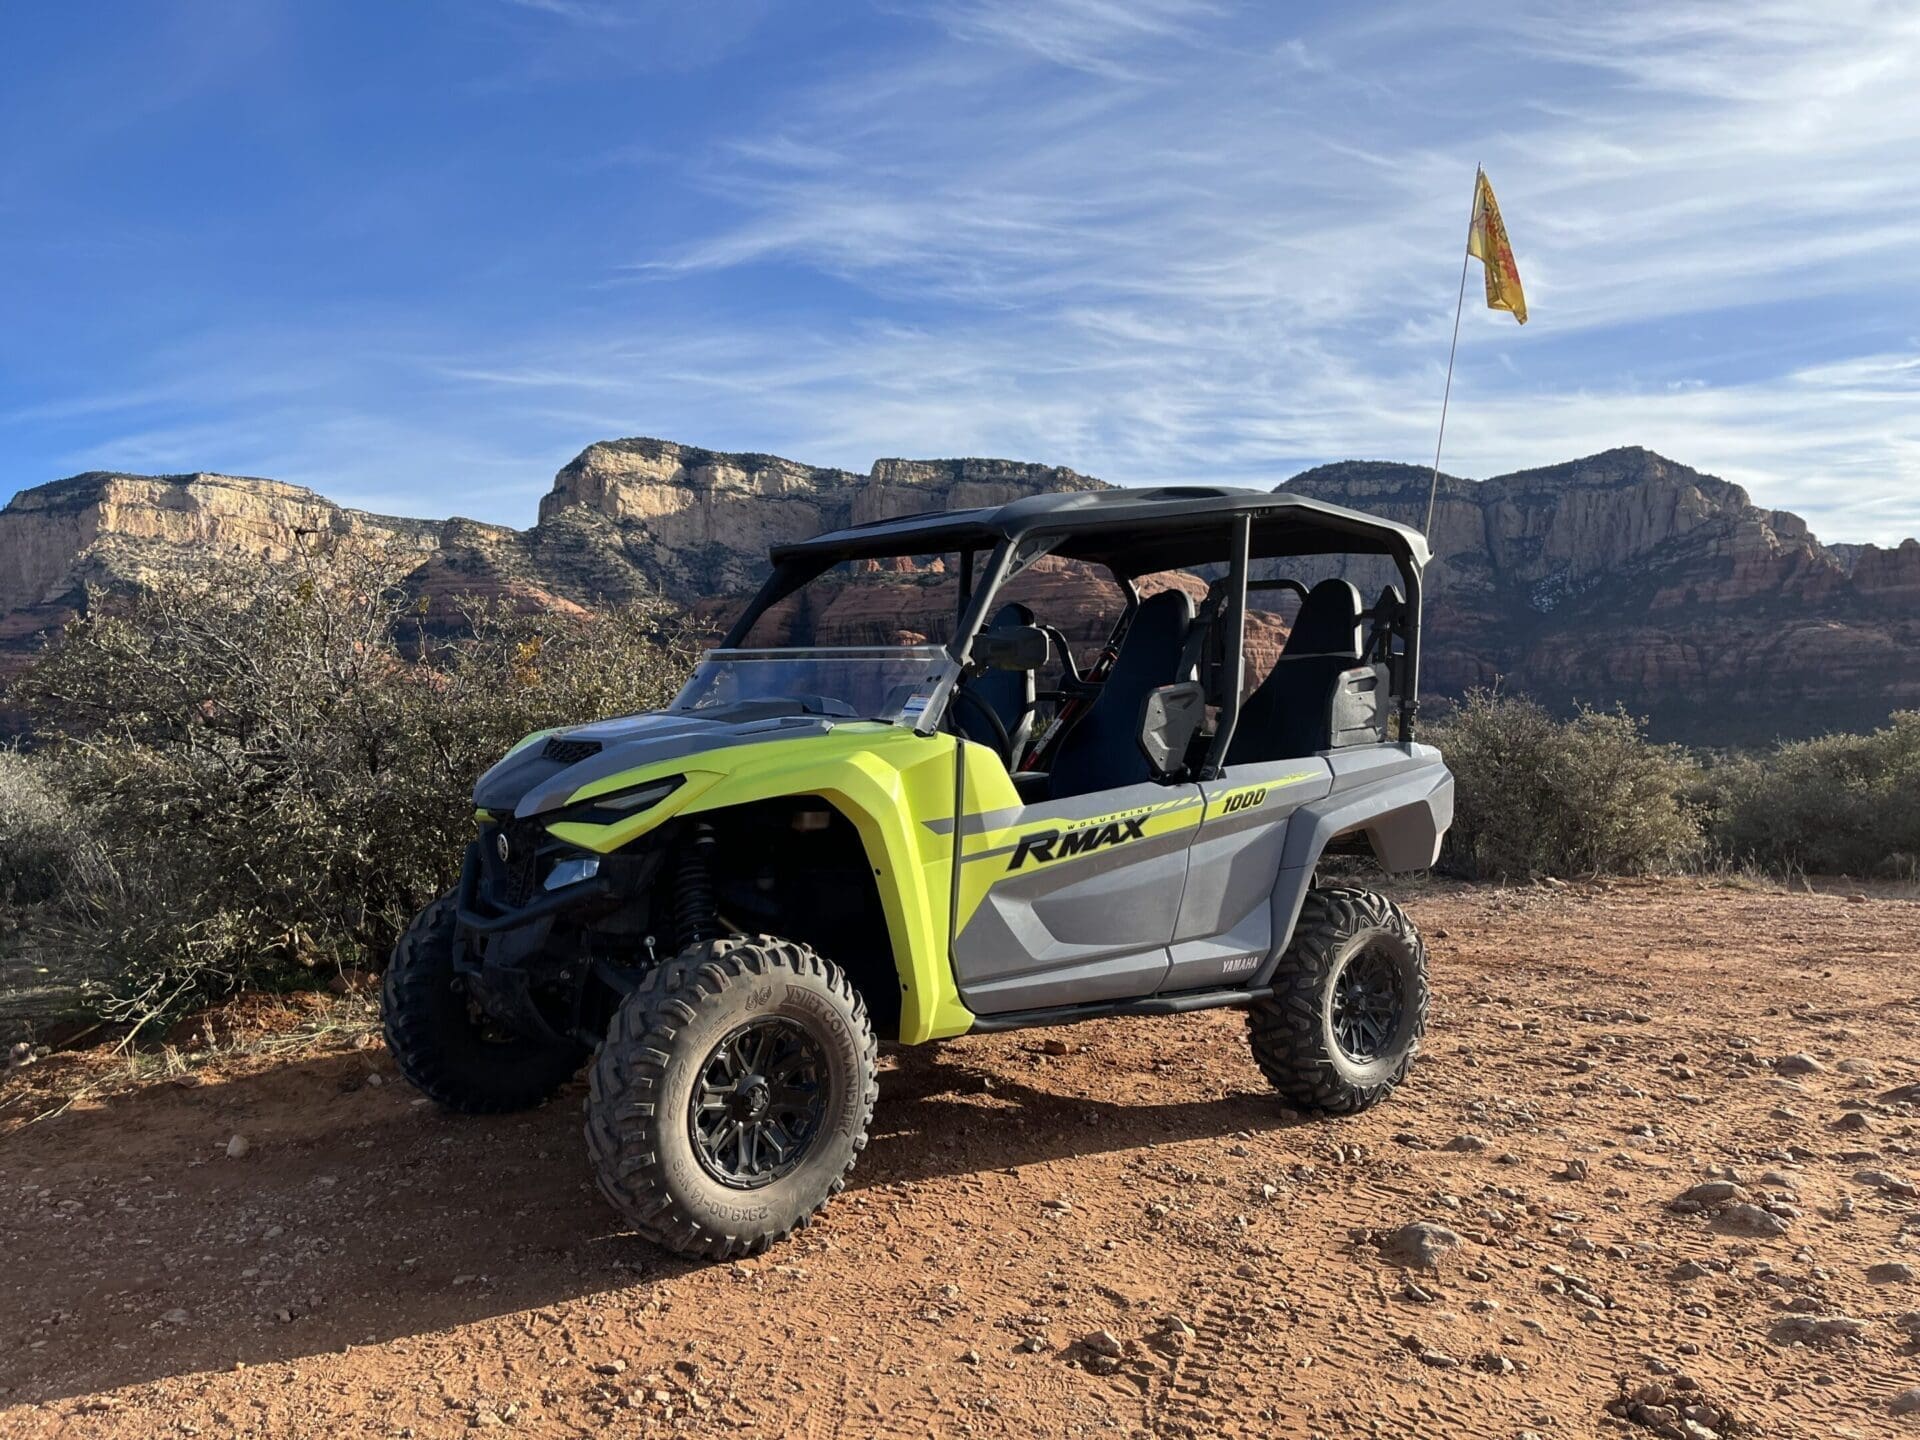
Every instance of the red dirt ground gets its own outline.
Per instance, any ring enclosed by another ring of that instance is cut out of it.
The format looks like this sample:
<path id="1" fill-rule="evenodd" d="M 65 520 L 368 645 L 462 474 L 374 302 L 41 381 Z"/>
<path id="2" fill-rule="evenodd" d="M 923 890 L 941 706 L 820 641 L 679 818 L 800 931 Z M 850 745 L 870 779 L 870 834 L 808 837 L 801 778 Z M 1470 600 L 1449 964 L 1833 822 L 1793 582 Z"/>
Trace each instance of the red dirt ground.
<path id="1" fill-rule="evenodd" d="M 598 1435 L 868 1436 L 1213 1435 L 1920 1435 L 1920 1415 L 1894 1413 L 1920 1362 L 1899 1318 L 1920 1308 L 1915 1104 L 1887 1093 L 1920 1078 L 1920 906 L 1910 900 L 1757 892 L 1685 881 L 1503 891 L 1434 886 L 1402 890 L 1432 947 L 1435 1003 L 1426 1053 L 1401 1093 L 1365 1116 L 1336 1123 L 1289 1115 L 1264 1090 L 1233 1012 L 963 1040 L 887 1058 L 872 1145 L 846 1193 L 808 1231 L 752 1262 L 703 1266 L 665 1258 L 621 1231 L 586 1179 L 576 1092 L 531 1115 L 484 1121 L 444 1116 L 413 1096 L 379 1047 L 209 1061 L 192 1084 L 149 1082 L 24 1123 L 109 1061 L 62 1055 L 8 1074 L 0 1107 L 0 1436 L 35 1437 Z M 1672 1213 L 1667 1203 L 1721 1166 L 1785 1223 L 1780 1236 L 1731 1234 L 1742 1214 Z M 1464 1237 L 1434 1270 L 1399 1270 L 1370 1241 L 1420 1219 Z"/>

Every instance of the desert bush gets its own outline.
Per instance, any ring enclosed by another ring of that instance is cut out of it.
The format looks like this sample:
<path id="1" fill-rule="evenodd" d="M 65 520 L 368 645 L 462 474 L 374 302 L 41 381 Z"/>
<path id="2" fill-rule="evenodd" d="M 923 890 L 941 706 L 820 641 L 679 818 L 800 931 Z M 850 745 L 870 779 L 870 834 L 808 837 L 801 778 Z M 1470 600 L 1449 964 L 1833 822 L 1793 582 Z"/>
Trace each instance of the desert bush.
<path id="1" fill-rule="evenodd" d="M 0 750 L 0 902 L 19 904 L 48 900 L 58 893 L 64 881 L 66 861 L 79 827 L 65 801 L 28 757 L 13 750 Z"/>
<path id="2" fill-rule="evenodd" d="M 336 547 L 283 564 L 220 561 L 186 577 L 163 578 L 123 607 L 77 619 L 11 691 L 34 718 L 59 790 L 110 863 L 111 881 L 68 896 L 67 913 L 123 959 L 107 1011 L 123 1019 L 157 1018 L 244 982 L 277 983 L 313 969 L 378 961 L 414 911 L 451 882 L 471 826 L 470 788 L 477 774 L 528 731 L 662 705 L 682 681 L 692 652 L 667 606 L 643 602 L 598 613 L 471 603 L 439 634 L 427 629 L 423 607 L 402 590 L 398 568 L 372 554 Z"/>
<path id="3" fill-rule="evenodd" d="M 1626 713 L 1583 710 L 1561 721 L 1530 700 L 1482 690 L 1469 693 L 1442 724 L 1430 728 L 1425 737 L 1440 745 L 1456 778 L 1456 813 L 1443 861 L 1476 878 L 1652 871 L 1682 863 L 1700 852 L 1700 817 L 1683 797 L 1694 780 L 1694 767 L 1681 750 L 1647 741 L 1639 723 Z"/>
<path id="4" fill-rule="evenodd" d="M 104 881 L 106 860 L 83 818 L 59 784 L 53 767 L 46 759 L 11 748 L 0 748 L 0 905 L 23 906 L 53 902 L 99 887 Z"/>
<path id="5" fill-rule="evenodd" d="M 1881 875 L 1910 878 L 1920 875 L 1920 710 L 1895 713 L 1888 725 L 1866 734 L 1839 734 L 1783 744 L 1763 756 L 1739 757 L 1714 766 L 1704 774 L 1700 788 L 1714 850 L 1732 862 L 1826 874 Z"/>

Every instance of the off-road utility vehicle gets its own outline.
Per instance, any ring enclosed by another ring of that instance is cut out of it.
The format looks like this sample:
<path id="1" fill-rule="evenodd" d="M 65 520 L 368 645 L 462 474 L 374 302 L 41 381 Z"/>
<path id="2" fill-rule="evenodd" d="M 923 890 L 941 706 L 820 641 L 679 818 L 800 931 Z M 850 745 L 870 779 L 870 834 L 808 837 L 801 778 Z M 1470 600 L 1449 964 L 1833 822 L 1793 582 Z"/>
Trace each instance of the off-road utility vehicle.
<path id="1" fill-rule="evenodd" d="M 1452 814 L 1452 780 L 1436 750 L 1413 742 L 1424 538 L 1399 525 L 1311 499 L 1226 488 L 1162 488 L 1035 496 L 987 507 L 885 520 L 774 548 L 772 576 L 668 710 L 530 735 L 478 781 L 477 828 L 456 890 L 426 907 L 396 949 L 384 983 L 386 1038 L 401 1069 L 427 1096 L 456 1111 L 497 1112 L 540 1104 L 592 1060 L 585 1137 L 601 1191 L 644 1236 L 680 1252 L 722 1257 L 757 1251 L 802 1224 L 837 1191 L 862 1148 L 876 1097 L 876 1036 L 904 1044 L 1094 1018 L 1245 1007 L 1254 1058 L 1289 1105 L 1345 1113 L 1375 1104 L 1406 1074 L 1424 1026 L 1428 995 L 1423 942 L 1397 905 L 1366 890 L 1315 886 L 1329 842 L 1365 843 L 1389 872 L 1430 866 Z M 1285 589 L 1301 596 L 1281 653 L 1252 685 L 1248 634 L 1281 634 L 1249 613 L 1249 597 Z M 1346 578 L 1299 579 L 1338 554 L 1368 556 L 1390 583 L 1368 607 Z M 1087 643 L 1094 591 L 1112 597 L 1111 633 Z M 819 633 L 896 642 L 831 648 L 806 643 Z"/>

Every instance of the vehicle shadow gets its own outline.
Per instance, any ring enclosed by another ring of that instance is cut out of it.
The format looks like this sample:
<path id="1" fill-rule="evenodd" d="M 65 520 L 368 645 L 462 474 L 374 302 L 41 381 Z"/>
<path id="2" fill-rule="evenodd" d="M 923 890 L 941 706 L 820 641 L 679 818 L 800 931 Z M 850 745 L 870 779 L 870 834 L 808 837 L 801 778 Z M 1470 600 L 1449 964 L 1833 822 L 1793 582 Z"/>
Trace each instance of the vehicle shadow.
<path id="1" fill-rule="evenodd" d="M 1213 1098 L 1146 1103 L 1114 1102 L 1046 1089 L 1036 1081 L 1007 1075 L 1004 1066 L 985 1067 L 974 1063 L 962 1045 L 899 1051 L 897 1069 L 884 1077 L 868 1150 L 848 1182 L 851 1189 L 929 1180 L 1135 1149 L 1166 1141 L 1220 1137 L 1243 1131 L 1275 1131 L 1302 1123 L 1277 1104 L 1271 1092 L 1241 1092 Z M 1176 1080 L 1163 1087 L 1178 1094 Z"/>
<path id="2" fill-rule="evenodd" d="M 664 1255 L 623 1228 L 589 1181 L 581 1148 L 578 1087 L 528 1115 L 482 1118 L 449 1116 L 419 1102 L 378 1052 L 296 1061 L 188 1089 L 162 1083 L 14 1132 L 5 1140 L 7 1189 L 0 1227 L 8 1303 L 0 1306 L 0 1406 L 67 1398 L 190 1373 L 266 1364 L 421 1335 L 590 1295 L 637 1315 L 662 1285 L 703 1267 Z M 1267 1095 L 1126 1106 L 1053 1092 L 962 1046 L 897 1053 L 884 1079 L 869 1147 L 851 1181 L 854 1189 L 916 1183 L 1289 1123 Z M 231 1134 L 249 1136 L 248 1154 L 230 1159 L 224 1149 Z M 859 1227 L 859 1211 L 845 1205 L 829 1224 Z"/>

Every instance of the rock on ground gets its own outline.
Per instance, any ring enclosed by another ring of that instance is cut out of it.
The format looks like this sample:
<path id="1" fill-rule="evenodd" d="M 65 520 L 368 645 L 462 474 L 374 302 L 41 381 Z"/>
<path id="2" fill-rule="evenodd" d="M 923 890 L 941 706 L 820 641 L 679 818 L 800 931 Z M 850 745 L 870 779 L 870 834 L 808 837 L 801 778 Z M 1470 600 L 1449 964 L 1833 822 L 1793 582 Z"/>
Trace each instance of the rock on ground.
<path id="1" fill-rule="evenodd" d="M 1382 1237 L 1379 1247 L 1382 1258 L 1393 1264 L 1416 1269 L 1436 1269 L 1443 1260 L 1461 1247 L 1464 1242 L 1457 1232 L 1437 1222 L 1421 1221 L 1404 1225 Z"/>

